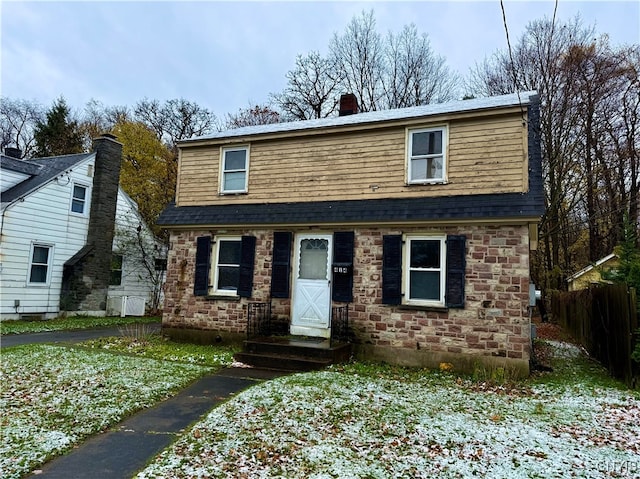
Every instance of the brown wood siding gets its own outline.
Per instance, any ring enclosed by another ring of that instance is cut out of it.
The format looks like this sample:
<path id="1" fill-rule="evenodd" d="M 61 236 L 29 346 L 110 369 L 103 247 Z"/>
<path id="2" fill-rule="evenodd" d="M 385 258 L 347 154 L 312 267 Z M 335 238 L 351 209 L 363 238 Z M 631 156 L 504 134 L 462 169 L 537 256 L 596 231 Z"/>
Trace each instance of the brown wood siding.
<path id="1" fill-rule="evenodd" d="M 527 132 L 520 113 L 486 118 L 453 120 L 448 123 L 447 185 L 406 185 L 405 147 L 406 129 L 398 126 L 360 132 L 319 135 L 292 139 L 258 140 L 250 142 L 249 193 L 240 195 L 219 195 L 219 182 L 220 146 L 184 147 L 181 151 L 179 185 L 177 192 L 177 202 L 179 206 L 214 204 L 393 198 L 402 197 L 425 197 L 526 191 L 527 179 L 526 150 Z M 436 122 L 420 124 L 414 127 L 442 125 Z"/>

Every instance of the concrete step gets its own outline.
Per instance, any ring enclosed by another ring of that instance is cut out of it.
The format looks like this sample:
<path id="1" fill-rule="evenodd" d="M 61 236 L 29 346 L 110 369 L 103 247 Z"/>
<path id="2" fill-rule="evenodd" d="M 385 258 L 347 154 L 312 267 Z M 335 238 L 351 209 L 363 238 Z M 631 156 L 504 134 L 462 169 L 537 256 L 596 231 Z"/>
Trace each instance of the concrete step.
<path id="1" fill-rule="evenodd" d="M 333 342 L 321 338 L 285 337 L 272 336 L 268 337 L 253 338 L 244 342 L 243 352 L 236 354 L 235 359 L 244 363 L 263 368 L 293 371 L 302 371 L 322 369 L 329 364 L 347 362 L 351 356 L 351 344 Z"/>

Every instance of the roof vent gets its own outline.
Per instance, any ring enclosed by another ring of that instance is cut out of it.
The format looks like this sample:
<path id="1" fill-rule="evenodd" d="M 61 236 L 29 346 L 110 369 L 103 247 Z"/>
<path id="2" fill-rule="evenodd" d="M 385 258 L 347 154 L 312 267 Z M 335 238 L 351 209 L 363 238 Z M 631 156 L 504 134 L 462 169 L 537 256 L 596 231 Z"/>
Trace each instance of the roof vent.
<path id="1" fill-rule="evenodd" d="M 358 113 L 358 104 L 356 96 L 352 93 L 351 93 L 341 95 L 340 100 L 339 116 L 345 116 L 354 114 Z"/>

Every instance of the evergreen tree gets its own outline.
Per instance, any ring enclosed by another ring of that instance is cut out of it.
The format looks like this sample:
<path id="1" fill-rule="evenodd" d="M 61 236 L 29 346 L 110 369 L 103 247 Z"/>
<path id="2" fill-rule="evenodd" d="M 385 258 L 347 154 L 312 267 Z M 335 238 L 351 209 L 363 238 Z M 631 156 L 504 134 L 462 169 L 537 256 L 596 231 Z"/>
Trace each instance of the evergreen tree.
<path id="1" fill-rule="evenodd" d="M 83 139 L 81 130 L 78 122 L 71 118 L 69 109 L 64 98 L 60 97 L 46 113 L 46 122 L 37 121 L 34 134 L 36 149 L 34 157 L 45 157 L 79 153 L 83 152 Z"/>

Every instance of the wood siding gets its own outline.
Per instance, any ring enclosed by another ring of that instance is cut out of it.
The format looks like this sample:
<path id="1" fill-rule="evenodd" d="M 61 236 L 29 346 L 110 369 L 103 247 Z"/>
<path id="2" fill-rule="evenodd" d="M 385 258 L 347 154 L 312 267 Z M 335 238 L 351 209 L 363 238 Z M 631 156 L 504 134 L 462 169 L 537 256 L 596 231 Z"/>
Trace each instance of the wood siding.
<path id="1" fill-rule="evenodd" d="M 255 140 L 248 142 L 244 139 L 237 144 L 250 144 L 249 177 L 248 193 L 239 195 L 219 195 L 220 143 L 209 146 L 184 146 L 181 151 L 178 188 L 176 197 L 178 206 L 191 206 L 211 204 L 288 202 L 327 200 L 350 200 L 411 197 L 432 197 L 457 195 L 525 192 L 527 188 L 527 131 L 520 112 L 511 111 L 507 114 L 475 118 L 471 117 L 411 124 L 411 128 L 448 125 L 447 184 L 406 185 L 406 126 L 396 126 L 352 132 L 316 134 L 288 139 Z"/>

